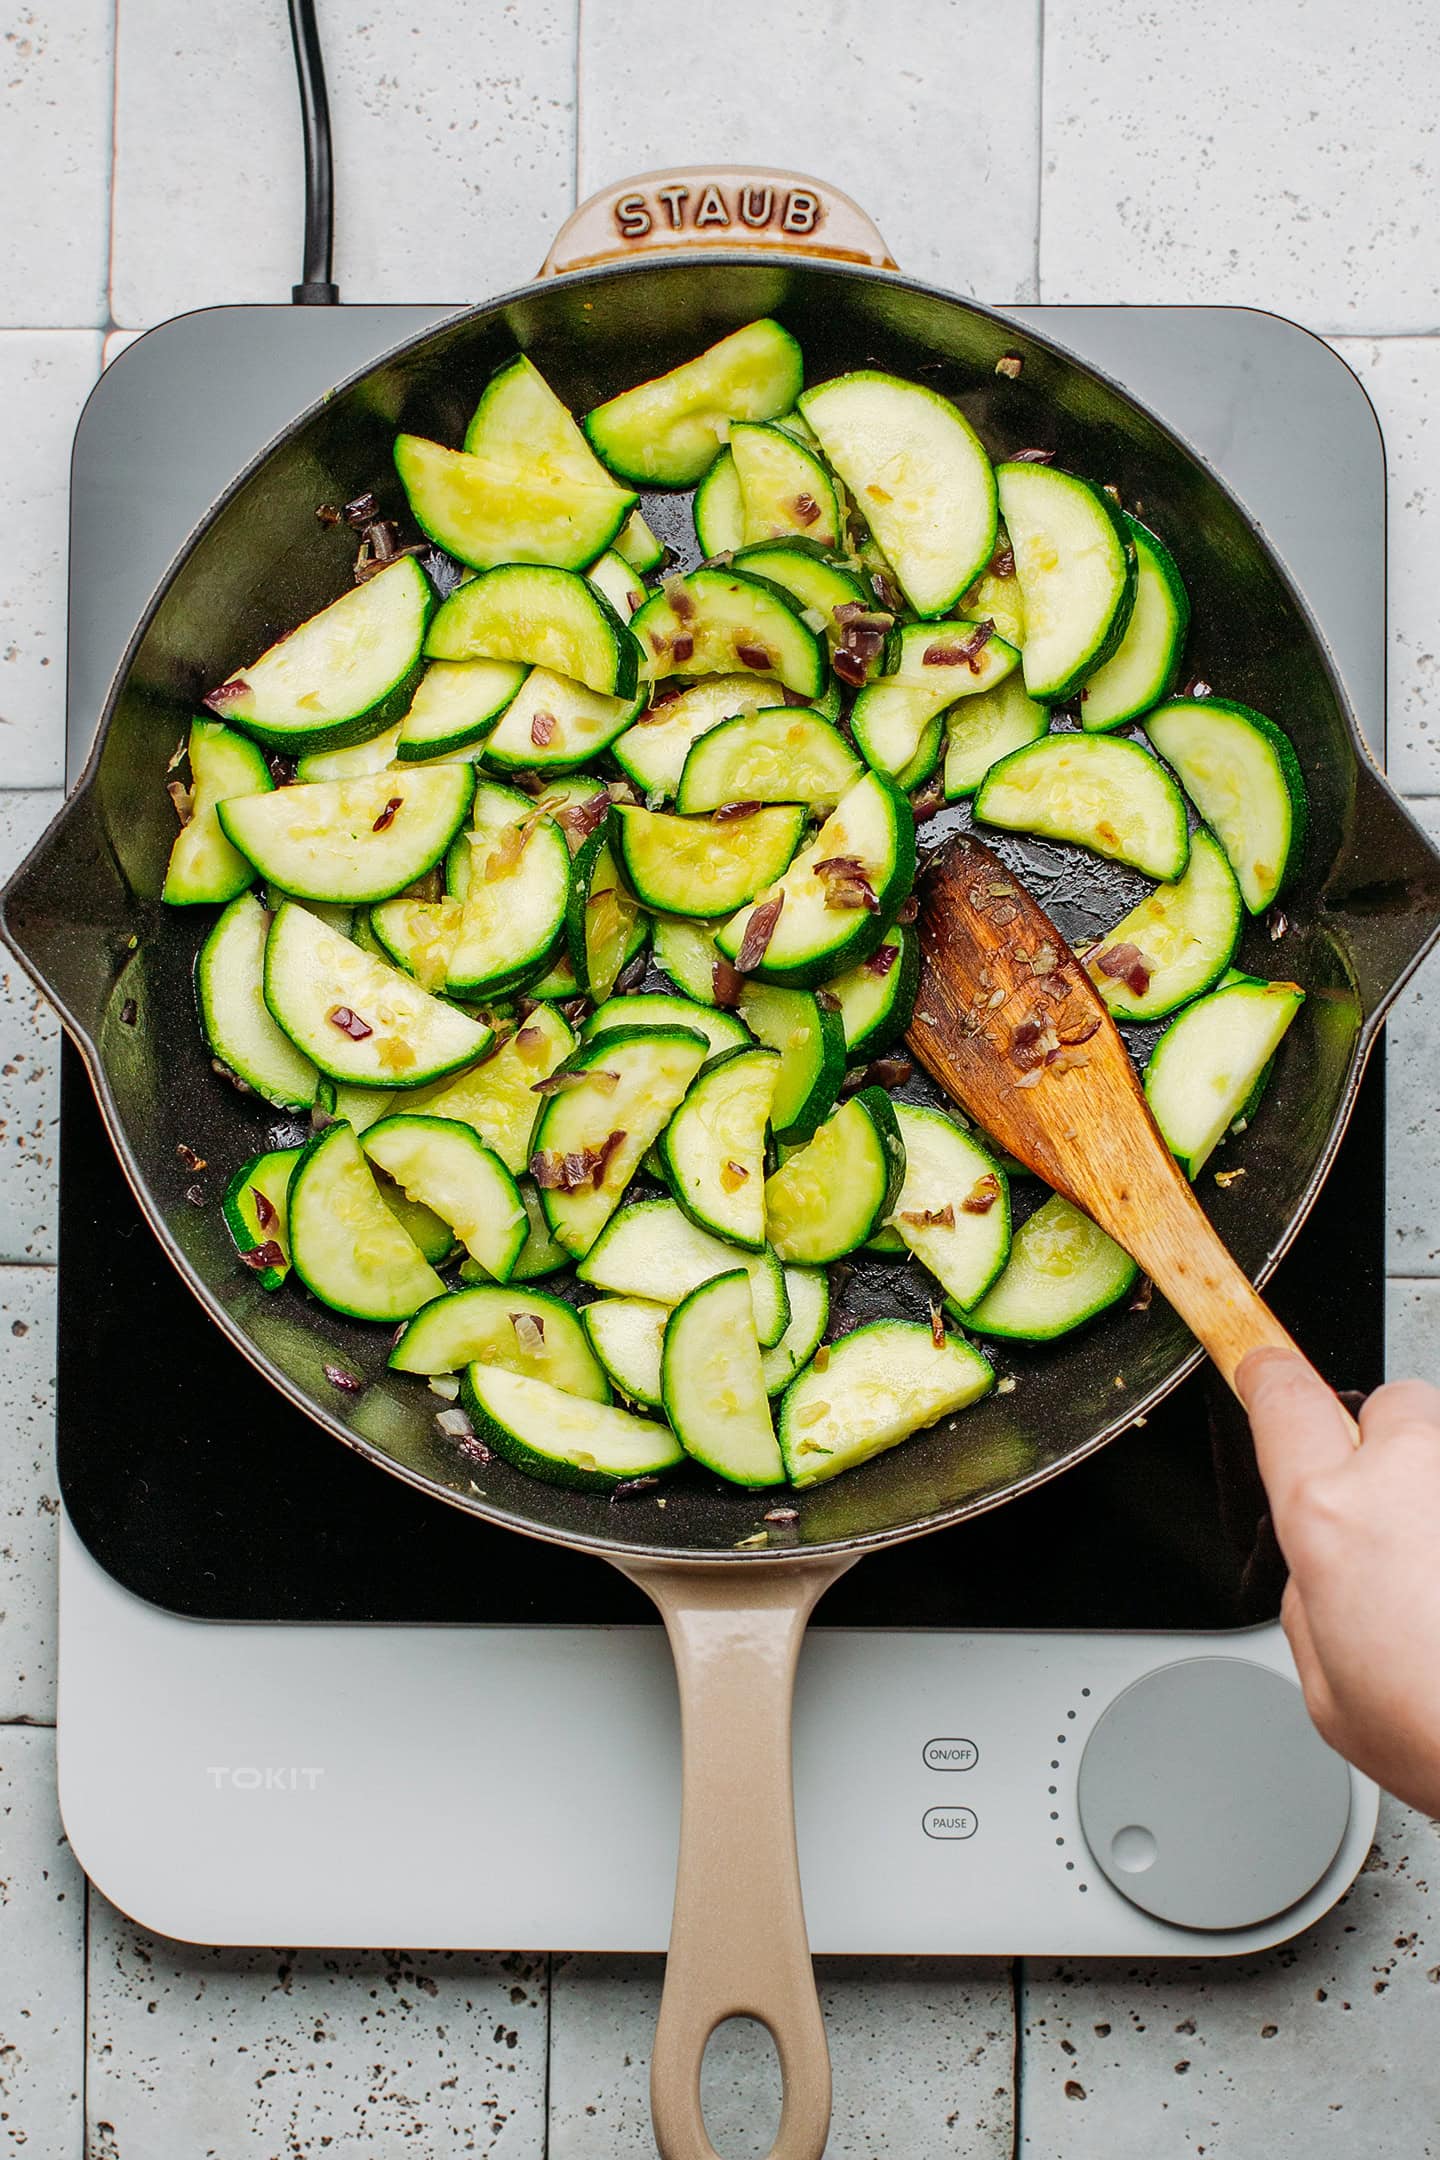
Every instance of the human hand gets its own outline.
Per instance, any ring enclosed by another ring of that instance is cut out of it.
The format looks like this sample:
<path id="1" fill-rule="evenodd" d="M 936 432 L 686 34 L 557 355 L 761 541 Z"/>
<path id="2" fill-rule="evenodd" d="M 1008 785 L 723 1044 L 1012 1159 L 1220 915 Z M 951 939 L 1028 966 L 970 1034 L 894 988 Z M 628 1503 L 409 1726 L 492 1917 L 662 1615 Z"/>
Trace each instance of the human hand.
<path id="1" fill-rule="evenodd" d="M 1371 1394 L 1360 1412 L 1360 1447 L 1338 1400 L 1303 1361 L 1284 1351 L 1266 1349 L 1250 1353 L 1236 1375 L 1237 1392 L 1249 1414 L 1275 1531 L 1290 1572 L 1281 1614 L 1312 1719 L 1325 1741 L 1393 1794 L 1432 1815 L 1440 1815 L 1440 1390 L 1416 1379 L 1391 1383 Z"/>

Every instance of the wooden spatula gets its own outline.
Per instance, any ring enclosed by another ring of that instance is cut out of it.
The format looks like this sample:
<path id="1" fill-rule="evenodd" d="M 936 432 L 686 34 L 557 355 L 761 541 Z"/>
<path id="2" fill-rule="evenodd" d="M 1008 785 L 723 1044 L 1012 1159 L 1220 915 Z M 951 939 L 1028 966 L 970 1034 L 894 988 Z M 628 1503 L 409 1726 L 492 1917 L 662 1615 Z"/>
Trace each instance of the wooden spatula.
<path id="1" fill-rule="evenodd" d="M 1248 1351 L 1269 1345 L 1303 1355 L 1222 1244 L 1153 1120 L 1126 1047 L 1096 989 L 1052 922 L 994 853 L 966 833 L 936 855 L 919 885 L 922 969 L 909 1047 L 934 1078 L 997 1142 L 1079 1207 L 1132 1255 L 1202 1343 L 1229 1384 Z"/>

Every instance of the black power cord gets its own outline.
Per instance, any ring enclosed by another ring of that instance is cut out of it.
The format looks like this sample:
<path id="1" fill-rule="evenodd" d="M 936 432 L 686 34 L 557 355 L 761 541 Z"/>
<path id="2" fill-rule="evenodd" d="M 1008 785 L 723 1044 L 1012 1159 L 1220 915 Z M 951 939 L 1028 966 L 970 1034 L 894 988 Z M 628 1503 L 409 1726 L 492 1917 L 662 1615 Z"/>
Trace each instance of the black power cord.
<path id="1" fill-rule="evenodd" d="M 300 305 L 335 305 L 340 298 L 333 277 L 333 163 L 327 90 L 314 0 L 289 0 L 289 14 L 301 109 L 305 160 L 305 219 L 302 282 L 292 287 L 292 301 Z"/>

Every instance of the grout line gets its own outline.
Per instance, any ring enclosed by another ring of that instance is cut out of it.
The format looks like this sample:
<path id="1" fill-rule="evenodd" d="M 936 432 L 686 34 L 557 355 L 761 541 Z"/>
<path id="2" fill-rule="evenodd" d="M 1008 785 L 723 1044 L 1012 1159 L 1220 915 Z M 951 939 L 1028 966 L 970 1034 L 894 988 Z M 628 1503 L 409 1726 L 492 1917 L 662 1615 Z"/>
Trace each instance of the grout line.
<path id="1" fill-rule="evenodd" d="M 551 2148 L 551 2091 L 554 1981 L 554 1955 L 547 1952 L 545 1962 L 546 2001 L 544 2046 L 545 2054 L 542 2102 L 541 2143 L 540 2160 L 549 2160 Z"/>
<path id="2" fill-rule="evenodd" d="M 113 0 L 111 15 L 111 62 L 112 90 L 110 112 L 110 133 L 107 187 L 107 239 L 105 284 L 107 324 L 104 335 L 114 328 L 114 300 L 116 177 L 118 154 L 118 52 L 120 36 L 121 0 Z"/>
<path id="3" fill-rule="evenodd" d="M 581 198 L 582 149 L 581 136 L 581 123 L 583 84 L 582 62 L 585 0 L 575 0 L 575 43 L 573 76 L 574 86 L 574 140 L 572 186 L 572 208 L 577 207 Z"/>
<path id="4" fill-rule="evenodd" d="M 1012 2016 L 1012 2140 L 1010 2160 L 1022 2160 L 1024 2140 L 1023 2119 L 1024 2024 L 1025 2008 L 1025 1960 L 1013 1959 L 1010 1969 Z"/>
<path id="5" fill-rule="evenodd" d="M 1044 127 L 1045 18 L 1045 0 L 1037 0 L 1036 101 L 1035 105 L 1037 185 L 1035 214 L 1034 269 L 1033 279 L 1035 304 L 1041 304 L 1041 263 L 1045 154 Z"/>
<path id="6" fill-rule="evenodd" d="M 81 2074 L 80 2082 L 82 2151 L 88 2154 L 90 2150 L 89 2133 L 89 2077 L 91 2054 L 91 1974 L 90 1969 L 91 1949 L 92 1887 L 89 1878 L 84 1876 L 84 1920 L 82 1934 L 82 1961 Z"/>

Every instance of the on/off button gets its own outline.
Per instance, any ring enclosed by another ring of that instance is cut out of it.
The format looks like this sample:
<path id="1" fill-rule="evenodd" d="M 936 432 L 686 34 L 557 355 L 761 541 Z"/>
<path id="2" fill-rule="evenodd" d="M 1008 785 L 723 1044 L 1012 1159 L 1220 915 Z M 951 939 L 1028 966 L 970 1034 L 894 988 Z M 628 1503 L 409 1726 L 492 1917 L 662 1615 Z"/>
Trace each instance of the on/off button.
<path id="1" fill-rule="evenodd" d="M 969 1771 L 978 1764 L 978 1748 L 970 1739 L 955 1737 L 942 1737 L 928 1740 L 923 1747 L 923 1758 L 927 1767 L 934 1771 L 949 1772 Z"/>

